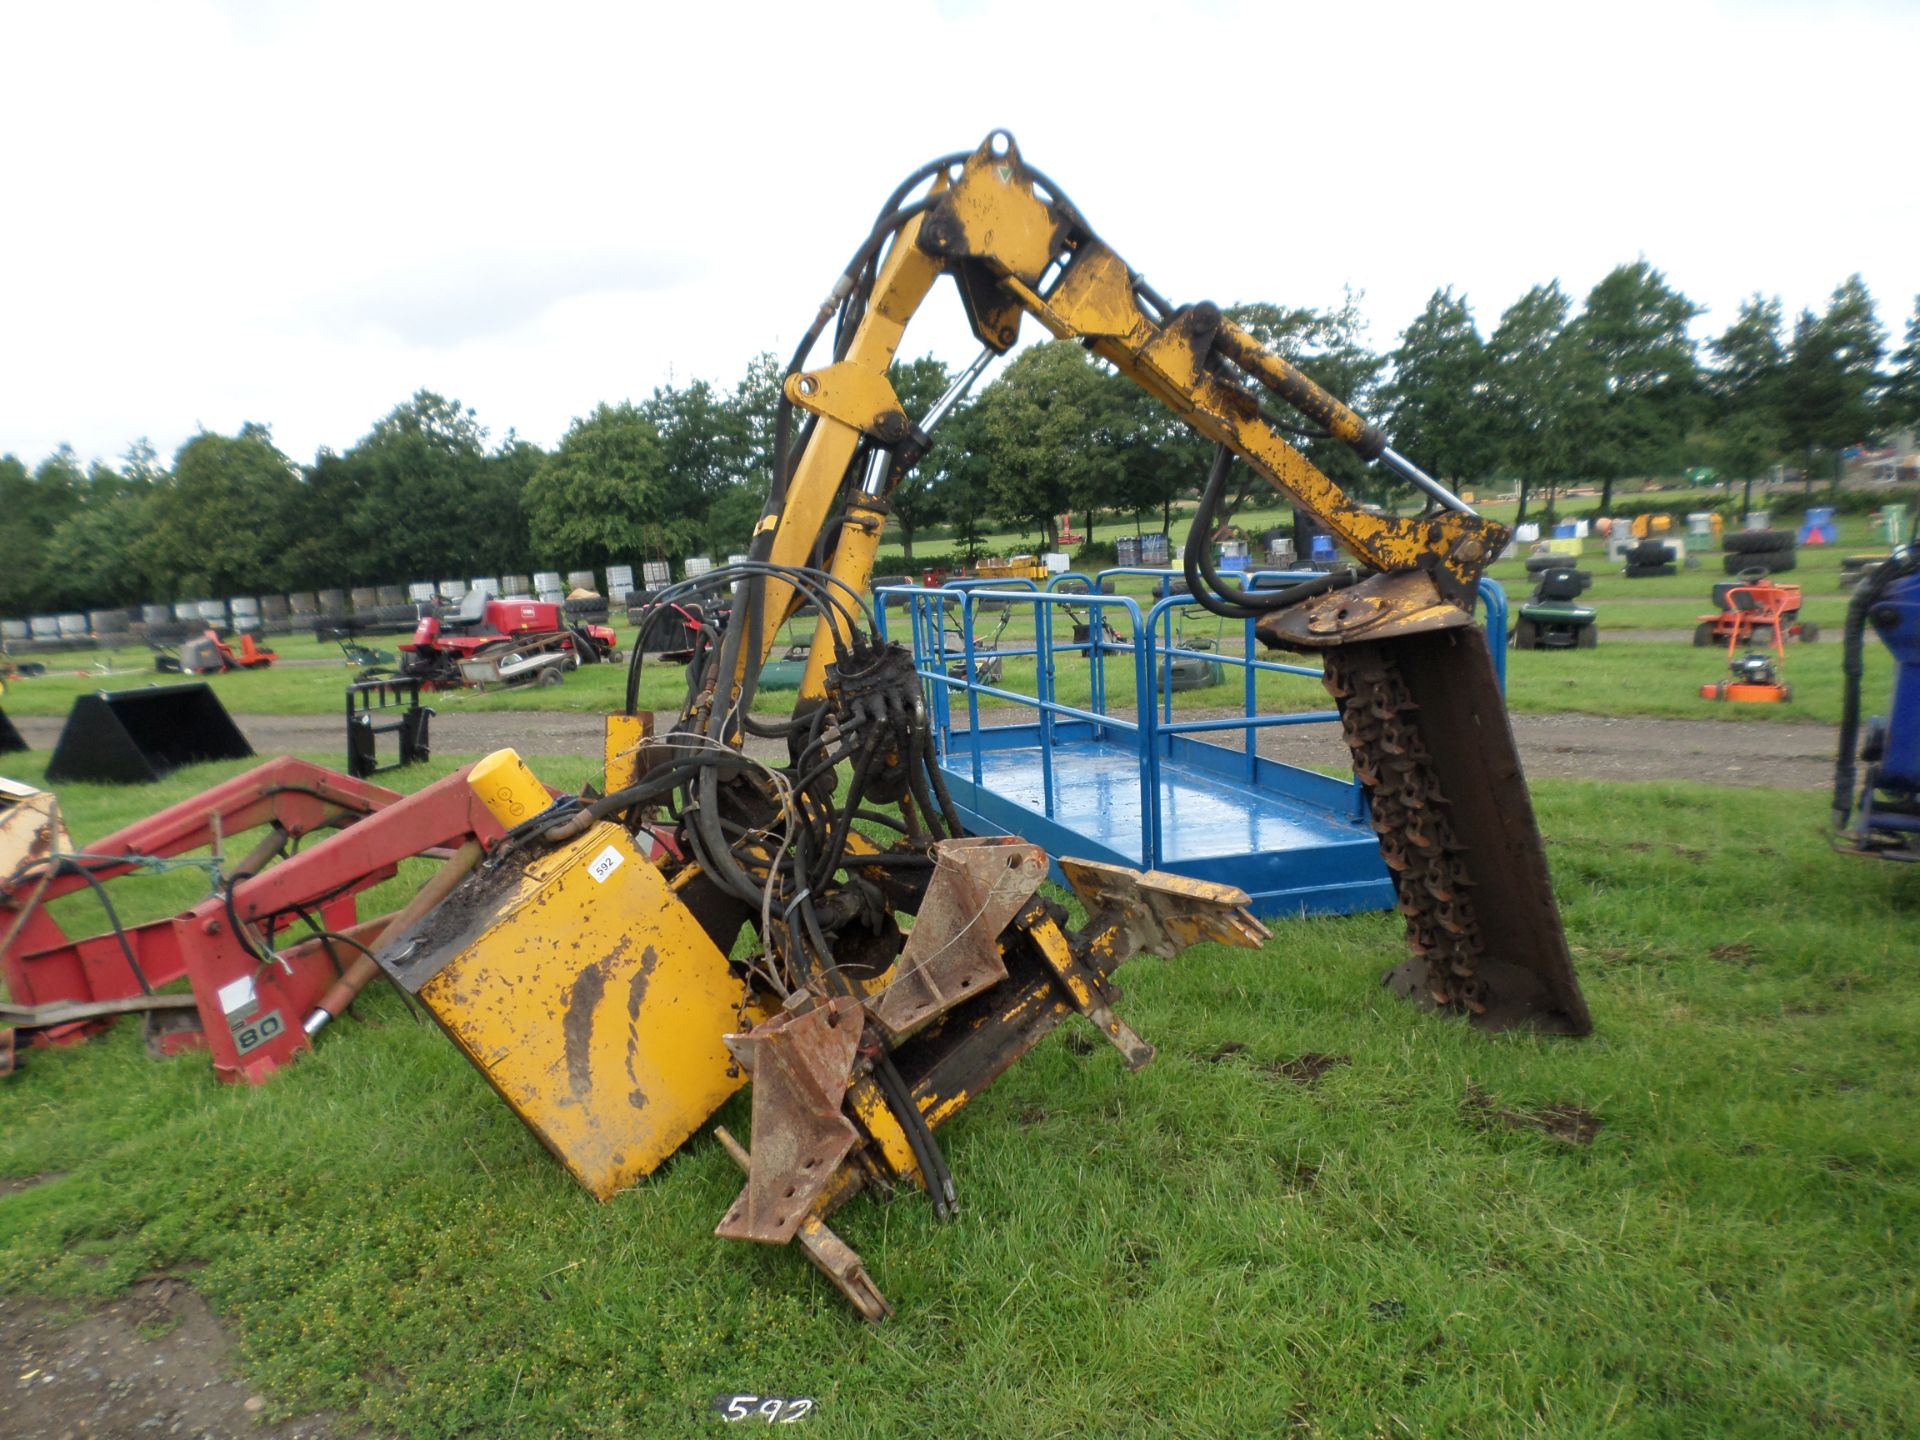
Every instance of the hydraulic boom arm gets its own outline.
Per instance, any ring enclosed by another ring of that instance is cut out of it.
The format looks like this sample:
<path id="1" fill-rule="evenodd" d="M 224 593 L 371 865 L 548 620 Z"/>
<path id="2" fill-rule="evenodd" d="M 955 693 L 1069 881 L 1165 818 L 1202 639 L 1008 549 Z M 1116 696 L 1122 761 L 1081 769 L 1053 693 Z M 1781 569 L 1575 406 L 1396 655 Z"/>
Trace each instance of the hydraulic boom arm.
<path id="1" fill-rule="evenodd" d="M 1421 1002 L 1462 1009 L 1492 1028 L 1519 1023 L 1577 1035 L 1591 1027 L 1565 945 L 1536 826 L 1490 658 L 1470 615 L 1480 574 L 1509 538 L 1505 528 L 1481 517 L 1390 447 L 1382 433 L 1208 303 L 1170 306 L 1100 238 L 1058 186 L 1023 161 L 1010 135 L 995 131 L 977 151 L 931 162 L 902 184 L 820 309 L 784 379 L 784 402 L 811 417 L 793 458 L 782 445 L 753 559 L 795 567 L 826 548 L 830 571 L 851 593 L 867 591 L 892 488 L 931 443 L 905 413 L 886 376 L 908 323 L 942 273 L 953 276 L 974 333 L 991 353 L 1011 349 L 1028 314 L 1056 337 L 1078 339 L 1220 448 L 1201 516 L 1209 517 L 1230 459 L 1237 455 L 1326 528 L 1371 574 L 1349 588 L 1334 580 L 1248 595 L 1216 582 L 1199 522 L 1188 546 L 1188 576 L 1197 601 L 1226 614 L 1257 615 L 1267 645 L 1325 652 L 1327 675 L 1407 918 L 1413 957 L 1386 978 L 1395 989 Z M 1403 519 L 1361 507 L 1290 443 L 1271 398 L 1426 493 L 1426 514 Z M 738 704 L 797 601 L 788 585 L 769 577 L 745 611 L 754 625 L 730 668 Z M 845 624 L 824 606 L 800 692 L 802 708 L 822 696 L 826 665 L 845 649 Z M 808 364 L 814 344 L 838 318 L 831 363 Z"/>

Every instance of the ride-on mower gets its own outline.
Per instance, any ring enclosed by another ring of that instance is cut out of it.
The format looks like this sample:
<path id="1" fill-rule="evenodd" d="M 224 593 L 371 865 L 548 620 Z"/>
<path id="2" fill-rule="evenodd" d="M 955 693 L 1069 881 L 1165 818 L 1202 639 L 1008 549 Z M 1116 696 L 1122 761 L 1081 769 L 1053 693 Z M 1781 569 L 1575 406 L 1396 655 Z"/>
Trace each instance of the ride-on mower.
<path id="1" fill-rule="evenodd" d="M 1797 615 L 1800 596 L 1799 586 L 1779 586 L 1763 578 L 1755 583 L 1715 586 L 1715 597 L 1724 607 L 1719 617 L 1705 617 L 1695 633 L 1695 645 L 1708 644 L 1702 633 L 1725 631 L 1730 677 L 1726 680 L 1701 686 L 1701 699 L 1742 703 L 1785 703 L 1791 701 L 1793 688 L 1780 679 L 1779 664 L 1784 662 L 1784 635 L 1789 627 L 1788 614 Z M 1757 648 L 1742 656 L 1736 654 L 1742 644 L 1751 644 L 1762 632 L 1770 640 L 1778 661 Z M 1817 628 L 1794 625 L 1794 630 Z M 1802 640 L 1811 640 L 1813 635 L 1802 634 Z"/>
<path id="2" fill-rule="evenodd" d="M 1733 646 L 1750 643 L 1759 631 L 1776 640 L 1789 635 L 1803 643 L 1814 643 L 1820 633 L 1816 623 L 1799 621 L 1802 592 L 1800 585 L 1773 581 L 1765 571 L 1754 570 L 1744 573 L 1738 580 L 1714 584 L 1712 597 L 1718 609 L 1716 614 L 1700 616 L 1692 639 L 1698 647 L 1721 644 Z"/>
<path id="3" fill-rule="evenodd" d="M 437 690 L 471 685 L 557 683 L 577 665 L 618 658 L 617 638 L 613 629 L 601 624 L 569 624 L 559 603 L 524 600 L 496 600 L 485 588 L 470 591 L 452 615 L 428 615 L 419 621 L 412 640 L 401 645 L 401 675 Z"/>
<path id="4" fill-rule="evenodd" d="M 1540 572 L 1530 600 L 1519 608 L 1512 644 L 1519 649 L 1596 648 L 1598 639 L 1597 610 L 1574 603 L 1591 582 L 1591 572 L 1559 566 Z"/>
<path id="5" fill-rule="evenodd" d="M 162 654 L 156 657 L 155 668 L 162 673 L 205 674 L 268 668 L 279 658 L 277 653 L 259 646 L 252 632 L 243 633 L 238 653 L 214 628 L 208 628 L 201 637 L 187 640 L 180 647 L 177 659 Z"/>

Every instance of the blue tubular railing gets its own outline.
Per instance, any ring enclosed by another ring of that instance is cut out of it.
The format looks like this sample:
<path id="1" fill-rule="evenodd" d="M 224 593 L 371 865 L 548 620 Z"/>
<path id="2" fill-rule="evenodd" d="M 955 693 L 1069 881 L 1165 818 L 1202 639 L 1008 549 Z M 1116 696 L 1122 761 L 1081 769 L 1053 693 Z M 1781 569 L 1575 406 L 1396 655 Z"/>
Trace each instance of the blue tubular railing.
<path id="1" fill-rule="evenodd" d="M 1107 578 L 1130 574 L 1165 580 L 1181 571 L 1116 566 L 1089 581 L 1082 575 L 1055 576 L 1043 592 L 1031 581 L 957 581 L 940 588 L 884 587 L 875 591 L 875 611 L 883 640 L 889 635 L 891 607 L 902 604 L 908 609 L 914 657 L 929 707 L 938 759 L 951 768 L 954 756 L 953 691 L 964 690 L 967 710 L 967 772 L 976 789 L 983 787 L 985 732 L 981 724 L 980 697 L 984 695 L 1037 711 L 1044 816 L 1054 820 L 1053 751 L 1058 721 L 1086 724 L 1096 739 L 1115 732 L 1138 736 L 1142 863 L 1151 869 L 1163 859 L 1158 798 L 1162 761 L 1174 753 L 1176 737 L 1240 731 L 1247 783 L 1258 781 L 1257 730 L 1338 720 L 1334 709 L 1259 715 L 1258 676 L 1261 672 L 1320 679 L 1320 668 L 1257 658 L 1254 620 L 1244 621 L 1241 655 L 1173 644 L 1173 613 L 1196 603 L 1186 594 L 1169 594 L 1144 611 L 1132 596 L 1099 593 Z M 1173 718 L 1170 662 L 1175 658 L 1192 658 L 1242 667 L 1242 716 L 1178 721 Z M 982 649 L 975 641 L 975 616 L 983 603 L 1033 607 L 1036 642 L 1031 646 Z M 1504 693 L 1509 605 L 1500 586 L 1483 578 L 1478 587 L 1496 671 Z M 1085 650 L 1089 656 L 1092 685 L 1087 709 L 1057 699 L 1054 656 Z M 1130 650 L 1134 682 L 1133 719 L 1125 719 L 1108 709 L 1106 656 Z M 1010 689 L 1003 669 L 994 684 L 979 678 L 982 658 L 1028 658 L 1036 661 L 1034 694 Z M 1057 646 L 1053 640 L 1055 610 L 1063 607 L 1088 611 L 1088 638 Z M 1261 571 L 1247 577 L 1247 584 L 1270 578 L 1286 584 L 1319 572 Z M 1123 640 L 1107 640 L 1109 612 L 1119 612 L 1131 625 Z M 1350 789 L 1354 817 L 1365 815 L 1365 794 L 1356 780 Z M 1086 590 L 1054 588 L 1069 579 L 1086 583 Z"/>

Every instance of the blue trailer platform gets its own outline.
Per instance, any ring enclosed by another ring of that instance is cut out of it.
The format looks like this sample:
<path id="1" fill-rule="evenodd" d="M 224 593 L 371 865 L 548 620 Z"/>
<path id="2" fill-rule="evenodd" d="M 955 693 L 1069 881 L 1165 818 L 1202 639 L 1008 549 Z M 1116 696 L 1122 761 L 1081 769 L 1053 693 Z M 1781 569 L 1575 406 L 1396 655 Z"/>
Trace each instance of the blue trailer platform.
<path id="1" fill-rule="evenodd" d="M 1247 892 L 1258 916 L 1343 913 L 1390 908 L 1397 902 L 1358 783 L 1258 755 L 1259 731 L 1289 725 L 1338 725 L 1334 710 L 1294 708 L 1259 714 L 1261 675 L 1295 676 L 1300 689 L 1281 705 L 1325 704 L 1317 667 L 1260 659 L 1251 621 L 1245 622 L 1241 655 L 1175 642 L 1174 615 L 1192 602 L 1173 593 L 1144 611 L 1133 597 L 1097 593 L 1103 580 L 1123 574 L 1178 575 L 1130 568 L 1088 577 L 1056 577 L 1045 592 L 1017 582 L 925 589 L 898 587 L 879 592 L 882 623 L 906 611 L 943 776 L 971 833 L 1015 833 L 1055 855 L 1086 858 L 1231 884 Z M 1216 704 L 1240 712 L 1225 718 L 1178 719 L 1168 681 L 1171 661 L 1184 658 L 1216 663 L 1237 673 L 1237 687 L 1215 687 Z M 999 666 L 982 665 L 973 619 L 983 607 L 1030 610 L 1036 634 L 1031 646 L 995 648 Z M 1485 581 L 1481 590 L 1493 653 L 1504 681 L 1505 597 Z M 1064 665 L 1088 666 L 1090 699 L 1084 706 L 1056 698 Z M 1014 689 L 1008 662 L 1034 661 L 1033 689 Z M 983 718 L 982 700 L 1006 702 Z M 1238 737 L 1238 747 L 1217 743 L 1227 733 Z M 1274 583 L 1302 577 L 1275 573 Z"/>

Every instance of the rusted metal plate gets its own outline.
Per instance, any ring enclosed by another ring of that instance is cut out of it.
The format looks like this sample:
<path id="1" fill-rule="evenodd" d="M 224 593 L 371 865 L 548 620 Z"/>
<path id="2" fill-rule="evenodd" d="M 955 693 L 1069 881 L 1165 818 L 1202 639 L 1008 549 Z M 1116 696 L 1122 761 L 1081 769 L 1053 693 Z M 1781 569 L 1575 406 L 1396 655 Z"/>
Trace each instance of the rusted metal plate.
<path id="1" fill-rule="evenodd" d="M 0 778 L 0 877 L 15 875 L 30 863 L 43 859 L 51 853 L 69 851 L 73 848 L 54 795 L 21 783 Z"/>
<path id="2" fill-rule="evenodd" d="M 893 1314 L 893 1308 L 870 1278 L 859 1255 L 820 1218 L 817 1204 L 801 1223 L 795 1237 L 807 1258 L 868 1321 L 877 1323 Z M 751 1156 L 722 1125 L 715 1130 L 716 1137 L 742 1170 L 751 1173 Z"/>
<path id="3" fill-rule="evenodd" d="M 1113 952 L 1094 957 L 1108 973 L 1131 954 L 1144 951 L 1169 959 L 1195 943 L 1208 942 L 1255 948 L 1270 938 L 1271 932 L 1246 909 L 1250 897 L 1238 888 L 1158 871 L 1138 872 L 1126 867 L 1065 857 L 1059 861 L 1063 874 L 1089 912 L 1090 920 L 1115 932 L 1109 943 Z"/>
<path id="4" fill-rule="evenodd" d="M 933 847 L 934 872 L 892 976 L 866 1001 L 869 1012 L 894 1043 L 905 1038 L 962 1000 L 1005 978 L 1006 970 L 999 951 L 999 935 L 1030 898 L 1046 875 L 1047 859 L 1040 847 L 1004 836 L 944 840 Z"/>
<path id="5" fill-rule="evenodd" d="M 1469 612 L 1442 596 L 1432 576 L 1424 570 L 1403 570 L 1371 576 L 1352 586 L 1286 608 L 1260 620 L 1256 629 L 1263 642 L 1275 648 L 1318 650 L 1362 640 L 1382 640 L 1406 634 L 1470 626 L 1473 620 Z"/>
<path id="6" fill-rule="evenodd" d="M 799 1231 L 812 1206 L 858 1138 L 858 1132 L 841 1111 L 863 1027 L 859 1001 L 838 996 L 805 1011 L 782 1013 L 749 1033 L 724 1036 L 727 1045 L 752 1078 L 752 1156 L 747 1184 L 714 1233 L 719 1237 L 785 1244 Z"/>

